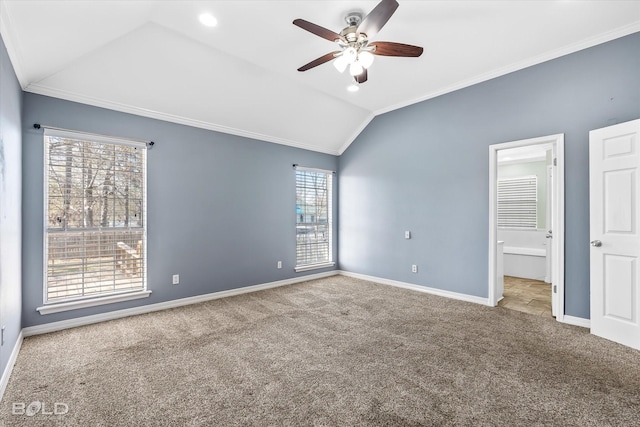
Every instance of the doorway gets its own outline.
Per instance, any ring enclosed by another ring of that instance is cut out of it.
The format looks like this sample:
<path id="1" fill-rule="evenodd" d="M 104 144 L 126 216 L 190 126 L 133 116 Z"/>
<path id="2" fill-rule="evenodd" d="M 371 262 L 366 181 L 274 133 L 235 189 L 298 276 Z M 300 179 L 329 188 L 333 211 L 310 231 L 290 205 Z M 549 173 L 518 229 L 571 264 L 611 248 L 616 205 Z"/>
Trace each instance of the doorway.
<path id="1" fill-rule="evenodd" d="M 558 321 L 564 321 L 564 134 L 490 145 L 489 149 L 490 159 L 489 223 L 489 305 L 496 306 L 514 281 L 510 277 L 517 276 L 524 280 L 519 281 L 540 293 L 539 284 L 548 283 L 547 288 L 551 298 L 552 313 Z"/>
<path id="2" fill-rule="evenodd" d="M 503 298 L 498 302 L 498 306 L 513 310 L 544 317 L 552 317 L 553 313 L 552 305 L 551 284 L 544 281 L 513 276 L 504 276 L 504 289 Z"/>

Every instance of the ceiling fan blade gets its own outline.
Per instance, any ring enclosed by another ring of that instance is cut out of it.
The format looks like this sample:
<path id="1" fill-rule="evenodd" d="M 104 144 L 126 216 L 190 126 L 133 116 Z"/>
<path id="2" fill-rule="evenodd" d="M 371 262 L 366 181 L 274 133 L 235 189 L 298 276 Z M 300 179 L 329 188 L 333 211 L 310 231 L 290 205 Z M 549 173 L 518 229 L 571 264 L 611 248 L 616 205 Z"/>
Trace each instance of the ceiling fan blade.
<path id="1" fill-rule="evenodd" d="M 357 31 L 361 33 L 365 33 L 369 39 L 372 39 L 386 23 L 394 13 L 398 6 L 397 0 L 382 0 L 362 21 L 359 26 Z"/>
<path id="2" fill-rule="evenodd" d="M 317 66 L 325 63 L 334 59 L 336 54 L 340 53 L 339 51 L 335 51 L 324 55 L 306 64 L 299 68 L 297 70 L 301 72 L 306 71 Z"/>
<path id="3" fill-rule="evenodd" d="M 372 42 L 370 46 L 375 46 L 375 50 L 371 51 L 372 54 L 383 56 L 410 57 L 418 57 L 424 52 L 422 47 L 399 43 L 391 42 Z"/>
<path id="4" fill-rule="evenodd" d="M 302 19 L 294 19 L 293 24 L 320 37 L 324 38 L 330 41 L 334 42 L 337 40 L 343 40 L 343 37 L 339 34 L 325 28 Z"/>
<path id="5" fill-rule="evenodd" d="M 354 76 L 355 81 L 361 84 L 367 81 L 368 77 L 367 69 L 366 68 L 358 75 Z"/>

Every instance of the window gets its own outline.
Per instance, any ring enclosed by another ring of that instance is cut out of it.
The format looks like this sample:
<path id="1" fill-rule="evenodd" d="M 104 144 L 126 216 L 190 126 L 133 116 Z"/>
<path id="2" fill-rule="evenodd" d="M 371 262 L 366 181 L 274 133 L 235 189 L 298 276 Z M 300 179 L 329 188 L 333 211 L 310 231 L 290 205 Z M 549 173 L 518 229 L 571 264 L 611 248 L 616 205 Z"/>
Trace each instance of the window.
<path id="1" fill-rule="evenodd" d="M 44 306 L 38 310 L 43 314 L 62 310 L 47 310 L 46 306 L 56 304 L 76 308 L 71 302 L 84 301 L 77 306 L 89 306 L 85 300 L 110 298 L 110 302 L 147 296 L 146 281 L 146 144 L 95 135 L 46 129 L 44 134 L 45 152 L 45 263 Z"/>
<path id="2" fill-rule="evenodd" d="M 498 219 L 498 227 L 505 228 L 537 229 L 537 176 L 526 176 L 524 177 L 499 179 L 497 197 L 498 205 L 497 209 Z"/>
<path id="3" fill-rule="evenodd" d="M 296 271 L 300 271 L 331 266 L 334 265 L 332 257 L 332 172 L 312 169 L 306 169 L 298 167 L 296 171 Z"/>

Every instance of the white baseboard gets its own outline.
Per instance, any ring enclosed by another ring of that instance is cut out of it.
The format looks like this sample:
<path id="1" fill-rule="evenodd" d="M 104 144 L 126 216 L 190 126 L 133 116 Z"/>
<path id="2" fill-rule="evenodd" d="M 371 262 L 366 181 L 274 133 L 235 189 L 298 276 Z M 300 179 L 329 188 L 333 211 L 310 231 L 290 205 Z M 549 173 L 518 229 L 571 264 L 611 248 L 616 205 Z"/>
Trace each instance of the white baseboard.
<path id="1" fill-rule="evenodd" d="M 21 334 L 25 337 L 58 331 L 71 328 L 157 311 L 238 295 L 302 282 L 337 275 L 342 275 L 383 284 L 465 301 L 484 305 L 488 305 L 488 299 L 480 297 L 443 290 L 382 278 L 337 270 L 313 274 L 272 282 L 190 297 L 158 303 L 82 317 L 23 328 Z"/>
<path id="2" fill-rule="evenodd" d="M 267 289 L 289 285 L 306 281 L 332 276 L 339 274 L 337 270 L 332 271 L 308 275 L 272 282 L 201 295 L 174 300 L 104 313 L 44 324 L 23 328 L 22 333 L 24 337 L 47 333 L 106 321 L 136 315 L 178 307 L 247 293 L 255 292 Z"/>
<path id="3" fill-rule="evenodd" d="M 470 295 L 393 280 L 356 273 L 338 270 L 302 276 L 273 282 L 217 292 L 137 307 L 55 322 L 23 328 L 1 380 L 0 385 L 0 397 L 1 397 L 16 359 L 23 337 L 47 333 L 101 322 L 136 315 L 142 314 L 238 295 L 302 282 L 337 275 L 343 275 L 382 284 L 464 301 L 484 305 L 490 305 L 487 298 Z M 562 322 L 577 326 L 590 328 L 590 320 L 582 318 L 565 315 Z"/>
<path id="4" fill-rule="evenodd" d="M 313 274 L 262 284 L 206 294 L 116 311 L 23 328 L 19 335 L 7 364 L 0 380 L 0 401 L 1 401 L 22 344 L 24 337 L 47 333 L 80 326 L 141 314 L 183 306 L 211 300 L 264 290 L 337 275 L 343 275 L 382 284 L 426 293 L 483 305 L 489 305 L 488 298 L 453 292 L 429 287 L 346 271 L 334 270 L 328 272 Z M 590 320 L 583 318 L 565 315 L 561 322 L 590 329 Z"/>
<path id="5" fill-rule="evenodd" d="M 566 315 L 564 315 L 562 321 L 564 323 L 570 324 L 576 326 L 587 328 L 590 328 L 590 319 L 588 319 L 577 317 Z"/>
<path id="6" fill-rule="evenodd" d="M 4 371 L 0 380 L 0 401 L 1 401 L 9 381 L 10 376 L 12 371 L 18 355 L 23 341 L 23 332 L 21 331 L 18 336 L 17 340 L 15 344 Z"/>
<path id="7" fill-rule="evenodd" d="M 344 271 L 340 271 L 339 274 L 346 276 L 360 279 L 382 284 L 416 291 L 454 299 L 485 305 L 489 305 L 488 298 L 481 297 L 444 290 L 403 282 L 356 273 Z"/>

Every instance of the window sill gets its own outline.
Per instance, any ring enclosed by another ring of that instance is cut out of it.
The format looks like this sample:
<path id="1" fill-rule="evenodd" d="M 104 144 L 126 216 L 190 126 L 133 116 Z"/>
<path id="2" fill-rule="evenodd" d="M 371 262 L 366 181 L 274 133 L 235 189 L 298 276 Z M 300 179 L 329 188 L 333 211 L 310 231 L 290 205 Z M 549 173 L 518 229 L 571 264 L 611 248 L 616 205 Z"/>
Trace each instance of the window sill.
<path id="1" fill-rule="evenodd" d="M 311 265 L 299 266 L 295 267 L 295 272 L 301 272 L 318 269 L 331 267 L 335 266 L 335 262 L 327 262 L 329 263 L 315 264 Z"/>
<path id="2" fill-rule="evenodd" d="M 95 298 L 74 301 L 48 304 L 36 309 L 41 315 L 51 314 L 66 311 L 113 303 L 149 297 L 152 291 L 146 290 L 134 292 L 107 296 Z"/>

